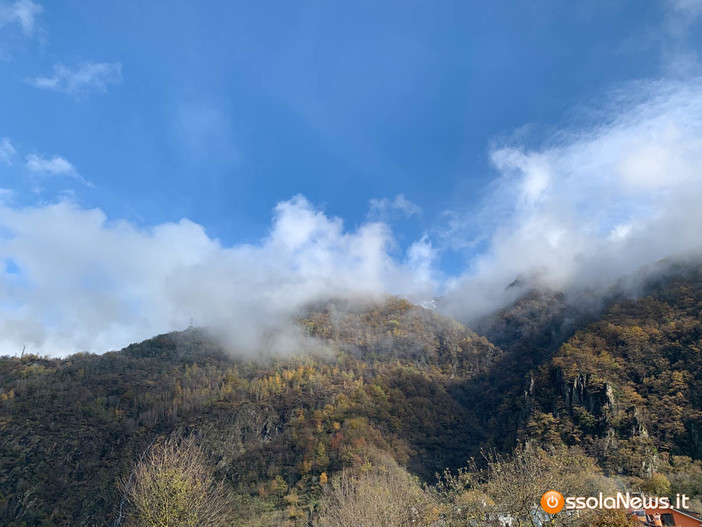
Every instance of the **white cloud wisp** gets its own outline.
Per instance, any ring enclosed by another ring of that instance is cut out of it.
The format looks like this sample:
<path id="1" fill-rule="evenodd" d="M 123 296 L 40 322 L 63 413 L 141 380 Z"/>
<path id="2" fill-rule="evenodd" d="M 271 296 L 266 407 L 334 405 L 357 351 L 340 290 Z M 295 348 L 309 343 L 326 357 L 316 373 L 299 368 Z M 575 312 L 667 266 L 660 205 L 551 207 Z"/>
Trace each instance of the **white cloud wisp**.
<path id="1" fill-rule="evenodd" d="M 71 162 L 60 156 L 45 157 L 34 154 L 26 155 L 25 167 L 31 173 L 42 176 L 55 177 L 66 177 L 74 179 L 82 183 L 87 186 L 94 186 L 90 182 L 84 179 L 78 172 L 76 168 Z"/>
<path id="2" fill-rule="evenodd" d="M 16 151 L 9 138 L 0 138 L 0 161 L 8 165 L 12 164 L 12 159 L 15 155 Z"/>
<path id="3" fill-rule="evenodd" d="M 73 69 L 60 64 L 55 65 L 53 75 L 49 77 L 39 77 L 29 81 L 34 87 L 56 91 L 78 96 L 96 92 L 106 92 L 109 84 L 115 84 L 122 81 L 122 67 L 120 63 L 101 63 L 87 62 Z"/>
<path id="4" fill-rule="evenodd" d="M 12 3 L 4 2 L 0 2 L 0 27 L 10 24 L 15 23 L 19 24 L 24 34 L 29 36 L 33 34 L 35 27 L 35 19 L 43 10 L 42 6 L 29 0 L 18 0 Z"/>

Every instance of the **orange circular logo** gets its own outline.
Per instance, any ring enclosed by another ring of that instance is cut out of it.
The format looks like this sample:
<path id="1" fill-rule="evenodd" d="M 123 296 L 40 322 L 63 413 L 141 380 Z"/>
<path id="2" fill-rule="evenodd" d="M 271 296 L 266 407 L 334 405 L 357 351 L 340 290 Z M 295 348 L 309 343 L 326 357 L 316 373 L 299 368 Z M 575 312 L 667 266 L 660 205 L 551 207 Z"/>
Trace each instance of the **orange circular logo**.
<path id="1" fill-rule="evenodd" d="M 541 501 L 541 506 L 547 513 L 551 514 L 555 514 L 562 510 L 564 506 L 564 499 L 561 493 L 558 492 L 558 491 L 552 490 L 543 494 Z"/>

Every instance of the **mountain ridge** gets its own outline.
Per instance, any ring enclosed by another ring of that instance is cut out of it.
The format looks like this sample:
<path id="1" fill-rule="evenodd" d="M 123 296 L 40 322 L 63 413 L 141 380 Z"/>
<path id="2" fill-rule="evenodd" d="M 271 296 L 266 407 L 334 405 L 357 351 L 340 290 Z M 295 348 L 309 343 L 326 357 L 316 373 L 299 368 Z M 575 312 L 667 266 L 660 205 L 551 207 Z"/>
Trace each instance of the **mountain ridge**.
<path id="1" fill-rule="evenodd" d="M 383 453 L 429 483 L 446 468 L 457 470 L 489 448 L 507 454 L 519 444 L 536 443 L 546 448 L 562 445 L 580 448 L 608 474 L 627 478 L 631 485 L 663 472 L 671 482 L 694 496 L 702 495 L 702 452 L 698 432 L 702 427 L 702 340 L 702 267 L 685 267 L 649 282 L 640 298 L 611 300 L 600 314 L 574 317 L 563 293 L 532 290 L 475 332 L 452 319 L 391 296 L 381 302 L 351 303 L 340 300 L 313 306 L 297 320 L 308 339 L 321 343 L 312 354 L 255 359 L 231 356 L 224 345 L 199 328 L 161 335 L 104 355 L 77 354 L 59 360 L 30 356 L 0 358 L 0 517 L 6 525 L 70 524 L 95 525 L 114 514 L 120 500 L 117 482 L 129 474 L 134 463 L 155 437 L 196 436 L 217 473 L 235 492 L 241 510 L 295 522 L 314 516 L 325 478 L 347 467 L 361 467 Z"/>

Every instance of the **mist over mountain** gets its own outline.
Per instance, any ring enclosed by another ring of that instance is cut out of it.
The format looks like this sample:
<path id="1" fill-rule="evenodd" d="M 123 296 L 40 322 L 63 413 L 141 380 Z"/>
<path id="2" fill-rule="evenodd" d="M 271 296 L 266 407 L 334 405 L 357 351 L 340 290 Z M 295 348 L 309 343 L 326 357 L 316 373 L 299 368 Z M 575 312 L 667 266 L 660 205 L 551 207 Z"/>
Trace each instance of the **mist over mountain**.
<path id="1" fill-rule="evenodd" d="M 0 526 L 221 527 L 622 527 L 680 524 L 680 511 L 607 510 L 549 511 L 543 493 L 555 489 L 564 497 L 640 496 L 690 499 L 690 519 L 701 518 L 702 502 L 702 0 L 633 0 L 461 2 L 189 2 L 0 0 Z"/>
<path id="2" fill-rule="evenodd" d="M 266 525 L 294 525 L 320 514 L 315 504 L 323 492 L 322 482 L 346 467 L 361 467 L 387 456 L 430 484 L 436 483 L 435 474 L 447 468 L 455 470 L 488 449 L 507 454 L 524 442 L 544 448 L 577 447 L 609 476 L 634 489 L 664 474 L 674 491 L 702 497 L 702 448 L 699 438 L 700 361 L 702 270 L 699 263 L 664 262 L 648 273 L 636 297 L 615 292 L 601 302 L 601 310 L 581 309 L 561 292 L 533 288 L 513 304 L 483 320 L 478 334 L 453 320 L 395 297 L 351 301 L 343 299 L 309 304 L 296 323 L 305 343 L 315 343 L 303 355 L 272 352 L 255 360 L 232 354 L 225 341 L 200 328 L 166 334 L 103 355 L 77 354 L 59 360 L 29 355 L 0 358 L 0 490 L 0 516 L 7 525 L 52 523 L 88 525 L 116 515 L 121 500 L 116 482 L 128 476 L 140 454 L 161 437 L 196 437 L 209 462 L 236 497 L 240 524 L 249 526 L 256 516 Z"/>
<path id="3" fill-rule="evenodd" d="M 574 295 L 595 297 L 626 281 L 633 292 L 637 270 L 666 257 L 686 259 L 700 254 L 701 199 L 702 87 L 698 78 L 683 81 L 631 83 L 610 97 L 606 119 L 594 113 L 589 126 L 560 130 L 538 147 L 523 147 L 518 136 L 493 146 L 490 155 L 496 176 L 480 205 L 471 211 L 446 211 L 450 224 L 438 223 L 400 252 L 391 228 L 376 211 L 398 208 L 413 216 L 418 210 L 405 199 L 371 204 L 377 215 L 351 229 L 300 195 L 276 204 L 269 234 L 258 242 L 228 246 L 208 235 L 203 227 L 189 220 L 144 227 L 125 220 L 110 220 L 100 209 L 87 209 L 69 200 L 27 207 L 14 204 L 11 193 L 4 196 L 0 211 L 0 225 L 3 231 L 2 350 L 11 355 L 25 349 L 42 354 L 84 351 L 104 352 L 159 332 L 186 328 L 190 323 L 215 328 L 235 352 L 254 357 L 265 349 L 296 351 L 304 347 L 294 321 L 308 303 L 331 298 L 378 298 L 393 293 L 419 303 L 440 295 L 439 311 L 469 324 L 515 301 L 525 289 L 508 286 L 519 276 L 522 282 Z M 464 248 L 480 242 L 485 249 L 465 256 L 463 270 L 449 275 L 441 269 L 442 254 L 451 248 Z"/>

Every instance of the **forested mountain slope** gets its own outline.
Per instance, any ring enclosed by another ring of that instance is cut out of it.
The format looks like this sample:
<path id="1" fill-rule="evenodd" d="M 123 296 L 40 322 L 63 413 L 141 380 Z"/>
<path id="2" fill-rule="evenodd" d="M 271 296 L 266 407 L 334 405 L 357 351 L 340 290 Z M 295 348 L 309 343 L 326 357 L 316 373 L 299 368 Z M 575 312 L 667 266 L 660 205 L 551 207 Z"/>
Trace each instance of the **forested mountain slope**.
<path id="1" fill-rule="evenodd" d="M 674 272 L 647 282 L 642 298 L 613 302 L 598 320 L 580 330 L 563 344 L 552 359 L 538 368 L 527 396 L 528 406 L 533 407 L 528 426 L 522 433 L 524 437 L 537 437 L 554 441 L 560 439 L 571 444 L 582 444 L 608 471 L 644 475 L 658 469 L 670 455 L 686 456 L 698 459 L 702 457 L 702 321 L 702 267 L 678 267 Z"/>
<path id="2" fill-rule="evenodd" d="M 3 357 L 0 361 L 0 523 L 8 525 L 115 525 L 121 501 L 119 487 L 148 446 L 167 437 L 194 437 L 220 481 L 234 492 L 239 525 L 306 525 L 316 517 L 326 484 L 346 466 L 361 469 L 390 458 L 429 483 L 445 468 L 457 469 L 490 448 L 507 454 L 521 442 L 548 448 L 579 447 L 622 485 L 701 495 L 702 490 L 702 365 L 702 268 L 681 265 L 645 283 L 637 297 L 625 299 L 620 293 L 601 303 L 601 312 L 579 308 L 561 293 L 535 289 L 479 327 L 483 337 L 452 320 L 394 297 L 378 303 L 333 301 L 313 306 L 297 320 L 316 352 L 257 359 L 234 357 L 204 331 L 196 328 L 160 336 L 105 355 L 79 354 L 63 359 Z"/>
<path id="3" fill-rule="evenodd" d="M 400 300 L 390 299 L 385 303 L 354 308 L 336 302 L 317 309 L 299 320 L 310 336 L 322 339 L 329 351 L 317 355 L 255 361 L 234 358 L 199 330 L 163 335 L 117 352 L 96 355 L 82 354 L 55 361 L 31 356 L 0 359 L 0 523 L 11 525 L 35 524 L 100 525 L 115 517 L 120 501 L 117 484 L 155 437 L 173 434 L 196 434 L 217 470 L 240 494 L 243 506 L 286 509 L 288 517 L 304 517 L 315 505 L 320 479 L 346 466 L 366 462 L 370 451 L 384 451 L 416 473 L 428 478 L 443 467 L 464 465 L 474 440 L 473 414 L 451 396 L 451 387 L 489 369 L 501 351 L 460 324 Z M 255 496 L 255 505 L 247 505 L 249 495 Z"/>

